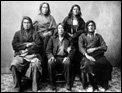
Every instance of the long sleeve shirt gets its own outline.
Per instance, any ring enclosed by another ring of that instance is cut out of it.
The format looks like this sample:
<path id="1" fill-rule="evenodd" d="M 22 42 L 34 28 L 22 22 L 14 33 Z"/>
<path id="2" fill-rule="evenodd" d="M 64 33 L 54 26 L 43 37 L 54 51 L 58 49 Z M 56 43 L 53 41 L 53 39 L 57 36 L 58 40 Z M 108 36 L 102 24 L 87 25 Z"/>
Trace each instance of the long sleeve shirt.
<path id="1" fill-rule="evenodd" d="M 39 35 L 43 37 L 43 33 L 49 32 L 50 31 L 53 35 L 54 31 L 55 27 L 56 29 L 56 22 L 53 16 L 52 15 L 46 16 L 40 14 L 40 15 L 37 16 L 34 21 L 34 26 L 36 29 L 36 30 L 41 34 Z"/>
<path id="2" fill-rule="evenodd" d="M 32 54 L 35 53 L 35 54 L 40 52 L 40 49 L 42 49 L 42 40 L 39 36 L 35 31 L 30 31 L 27 35 L 24 30 L 22 31 L 17 31 L 14 36 L 12 43 L 12 46 L 15 52 L 15 57 L 17 55 L 21 55 L 21 51 L 27 49 L 28 49 L 28 54 Z M 27 44 L 28 42 L 33 43 L 33 45 L 27 48 L 26 46 L 26 42 Z"/>
<path id="3" fill-rule="evenodd" d="M 58 36 L 52 36 L 49 41 L 47 46 L 46 53 L 49 60 L 51 57 L 54 57 L 61 54 L 62 56 L 62 53 L 65 57 L 69 57 L 72 61 L 73 55 L 74 57 L 75 50 L 72 43 L 71 38 L 67 37 L 64 37 L 63 41 L 62 45 L 63 43 L 63 49 L 62 46 L 59 45 L 59 40 Z M 70 53 L 66 52 L 68 47 L 71 46 L 71 50 Z"/>
<path id="4" fill-rule="evenodd" d="M 68 33 L 73 34 L 73 38 L 75 39 L 79 37 L 82 33 L 84 33 L 85 22 L 84 21 L 81 17 L 77 19 L 77 23 L 78 21 L 77 25 L 77 30 L 75 25 L 73 25 L 73 19 L 72 18 L 66 17 L 63 21 L 64 26 L 64 30 Z"/>
<path id="5" fill-rule="evenodd" d="M 101 50 L 105 52 L 107 49 L 107 48 L 106 44 L 104 40 L 100 34 L 96 34 L 91 38 L 86 34 L 82 34 L 79 38 L 79 50 L 84 56 L 86 52 L 87 54 L 87 49 L 92 48 L 99 47 L 99 50 Z"/>

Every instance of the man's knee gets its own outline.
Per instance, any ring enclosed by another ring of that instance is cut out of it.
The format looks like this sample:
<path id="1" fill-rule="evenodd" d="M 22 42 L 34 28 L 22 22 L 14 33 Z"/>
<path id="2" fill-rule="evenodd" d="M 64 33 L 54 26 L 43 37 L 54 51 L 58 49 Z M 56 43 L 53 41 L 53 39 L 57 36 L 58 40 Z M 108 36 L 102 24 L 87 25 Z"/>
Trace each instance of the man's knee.
<path id="1" fill-rule="evenodd" d="M 66 60 L 64 63 L 64 65 L 70 65 L 71 61 L 70 63 L 70 60 Z"/>
<path id="2" fill-rule="evenodd" d="M 55 64 L 55 60 L 51 60 L 53 61 L 48 61 L 48 66 L 51 66 Z"/>
<path id="3" fill-rule="evenodd" d="M 23 63 L 23 59 L 20 57 L 14 57 L 12 61 L 11 65 L 18 65 L 19 63 Z"/>

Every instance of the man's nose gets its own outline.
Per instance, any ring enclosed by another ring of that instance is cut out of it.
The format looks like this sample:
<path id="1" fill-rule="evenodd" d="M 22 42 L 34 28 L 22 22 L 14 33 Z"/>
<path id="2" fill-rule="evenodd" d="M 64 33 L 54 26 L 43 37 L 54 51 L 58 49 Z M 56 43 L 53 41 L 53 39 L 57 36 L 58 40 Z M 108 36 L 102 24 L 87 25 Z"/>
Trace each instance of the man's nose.
<path id="1" fill-rule="evenodd" d="M 25 24 L 28 25 L 28 23 Z"/>

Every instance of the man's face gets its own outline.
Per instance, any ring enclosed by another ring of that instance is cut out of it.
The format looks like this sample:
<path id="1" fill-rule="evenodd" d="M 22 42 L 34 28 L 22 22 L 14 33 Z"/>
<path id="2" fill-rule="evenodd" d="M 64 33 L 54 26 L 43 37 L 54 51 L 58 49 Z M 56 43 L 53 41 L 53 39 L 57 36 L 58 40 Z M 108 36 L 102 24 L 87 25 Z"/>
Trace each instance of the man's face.
<path id="1" fill-rule="evenodd" d="M 73 15 L 78 15 L 79 11 L 78 7 L 76 5 L 73 9 Z"/>
<path id="2" fill-rule="evenodd" d="M 30 29 L 31 25 L 30 21 L 26 19 L 24 19 L 23 22 L 23 28 L 26 30 Z"/>
<path id="3" fill-rule="evenodd" d="M 95 28 L 94 24 L 92 22 L 88 24 L 88 31 L 90 32 L 94 32 Z"/>
<path id="4" fill-rule="evenodd" d="M 59 35 L 63 35 L 64 34 L 64 30 L 61 24 L 60 26 L 59 24 L 58 29 L 58 33 Z"/>
<path id="5" fill-rule="evenodd" d="M 43 4 L 42 7 L 42 12 L 43 14 L 47 14 L 48 12 L 48 5 L 47 4 Z"/>

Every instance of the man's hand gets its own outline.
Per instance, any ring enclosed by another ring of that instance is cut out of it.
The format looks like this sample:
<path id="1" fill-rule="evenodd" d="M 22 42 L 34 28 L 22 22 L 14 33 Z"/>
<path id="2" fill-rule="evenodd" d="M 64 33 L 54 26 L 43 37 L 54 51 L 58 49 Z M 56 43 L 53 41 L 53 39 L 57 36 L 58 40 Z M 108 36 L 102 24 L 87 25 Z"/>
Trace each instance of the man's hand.
<path id="1" fill-rule="evenodd" d="M 45 37 L 49 34 L 46 32 L 45 32 L 43 33 L 43 37 Z"/>
<path id="2" fill-rule="evenodd" d="M 53 57 L 51 57 L 48 61 L 48 62 L 55 61 L 57 60 Z"/>
<path id="3" fill-rule="evenodd" d="M 68 60 L 69 60 L 69 57 L 65 57 L 63 60 L 63 63 Z"/>
<path id="4" fill-rule="evenodd" d="M 99 48 L 89 48 L 88 50 L 87 48 L 87 53 L 91 53 L 98 49 Z"/>
<path id="5" fill-rule="evenodd" d="M 71 50 L 71 46 L 70 45 L 67 49 L 67 51 L 69 54 Z"/>
<path id="6" fill-rule="evenodd" d="M 27 53 L 28 51 L 28 49 L 24 49 L 26 50 L 21 50 L 22 55 L 23 53 Z"/>
<path id="7" fill-rule="evenodd" d="M 91 61 L 96 61 L 93 57 L 88 55 L 89 54 L 85 54 L 86 58 L 90 60 Z"/>
<path id="8" fill-rule="evenodd" d="M 69 36 L 72 37 L 73 37 L 73 34 L 68 33 Z"/>
<path id="9" fill-rule="evenodd" d="M 21 55 L 19 56 L 26 56 L 28 53 L 28 49 L 24 49 L 26 50 L 21 50 Z"/>
<path id="10" fill-rule="evenodd" d="M 43 37 L 49 36 L 53 34 L 52 33 L 50 30 L 49 32 L 45 32 L 43 33 Z"/>
<path id="11" fill-rule="evenodd" d="M 47 32 L 49 37 L 50 36 L 52 35 L 52 32 L 51 31 Z"/>
<path id="12" fill-rule="evenodd" d="M 33 43 L 28 43 L 30 42 L 26 43 L 26 47 L 29 47 L 33 45 Z"/>

